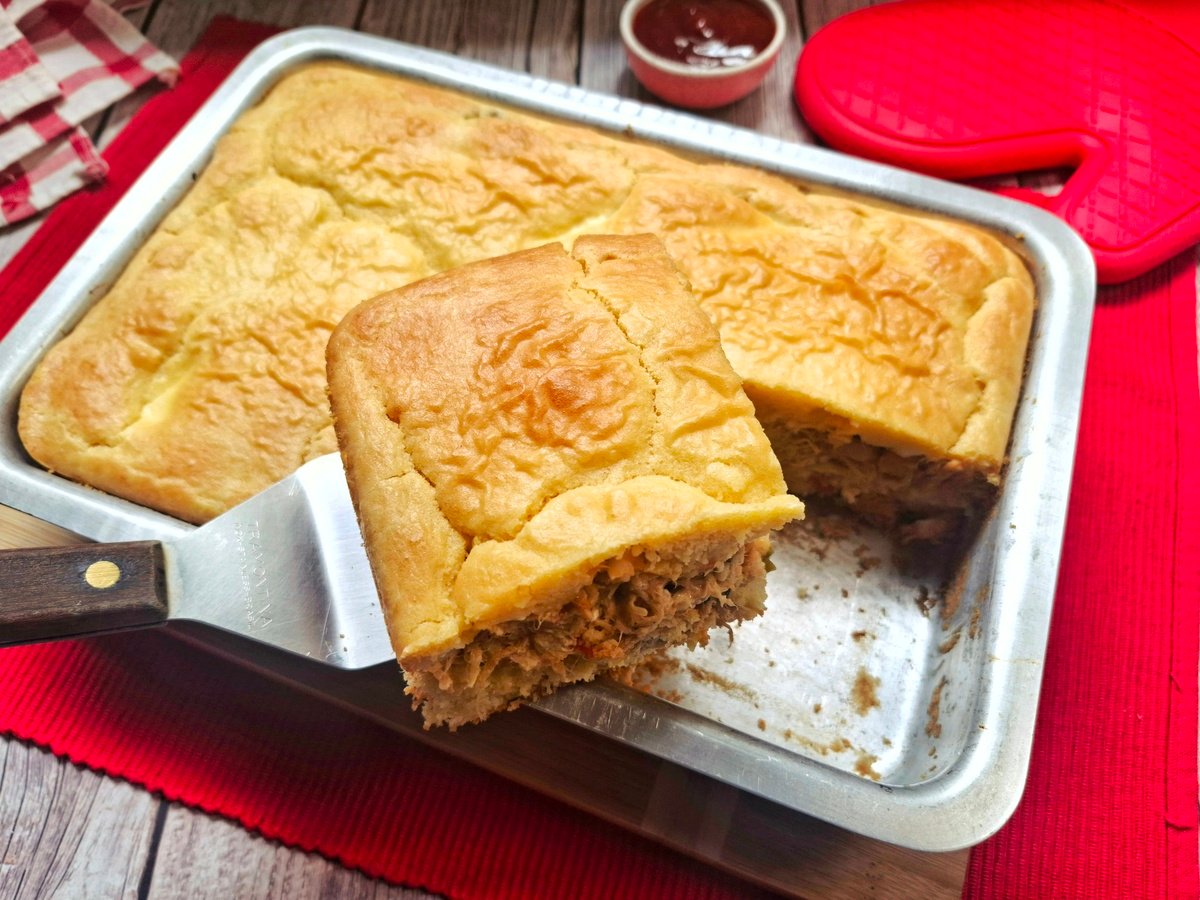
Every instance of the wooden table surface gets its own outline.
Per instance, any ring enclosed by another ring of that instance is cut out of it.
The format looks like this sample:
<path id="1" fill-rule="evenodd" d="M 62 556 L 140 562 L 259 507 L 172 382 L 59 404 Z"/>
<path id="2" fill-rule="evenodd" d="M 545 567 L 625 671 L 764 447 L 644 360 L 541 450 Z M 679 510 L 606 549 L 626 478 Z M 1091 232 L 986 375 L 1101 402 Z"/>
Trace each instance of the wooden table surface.
<path id="1" fill-rule="evenodd" d="M 424 893 L 378 882 L 326 860 L 255 836 L 236 824 L 168 802 L 133 785 L 88 771 L 17 740 L 0 739 L 0 897 L 426 897 Z M 223 14 L 285 26 L 330 24 L 386 36 L 597 90 L 652 102 L 625 67 L 616 24 L 622 0 L 403 0 L 277 0 L 270 2 L 160 0 L 126 15 L 163 50 L 182 58 L 214 15 Z M 817 851 L 793 868 L 793 892 L 821 897 L 960 896 L 967 853 L 915 854 L 811 822 L 811 847 L 839 847 L 835 867 Z M 789 97 L 794 63 L 805 36 L 839 14 L 871 3 L 852 0 L 784 0 L 791 26 L 782 57 L 762 89 L 742 101 L 712 114 L 714 118 L 793 140 L 812 140 Z M 79 540 L 66 532 L 0 507 L 0 547 L 49 545 Z M 88 125 L 101 147 L 112 139 L 150 93 L 145 91 L 107 111 Z M 0 267 L 8 260 L 40 224 L 37 219 L 0 232 Z"/>

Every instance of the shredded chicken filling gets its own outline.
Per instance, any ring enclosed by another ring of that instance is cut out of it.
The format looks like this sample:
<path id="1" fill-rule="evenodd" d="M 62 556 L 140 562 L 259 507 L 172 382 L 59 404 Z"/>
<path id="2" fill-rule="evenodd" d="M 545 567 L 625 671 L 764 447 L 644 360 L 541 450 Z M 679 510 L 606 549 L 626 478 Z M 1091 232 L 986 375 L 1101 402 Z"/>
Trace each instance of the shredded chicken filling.
<path id="1" fill-rule="evenodd" d="M 945 538 L 989 507 L 997 490 L 987 473 L 959 460 L 904 455 L 864 442 L 861 438 L 824 429 L 799 427 L 776 420 L 763 423 L 781 464 L 790 491 L 801 496 L 834 496 L 868 521 L 887 529 L 895 529 L 902 541 L 935 541 Z"/>
<path id="2" fill-rule="evenodd" d="M 766 572 L 763 541 L 752 541 L 718 564 L 696 574 L 688 574 L 666 561 L 655 570 L 639 569 L 627 555 L 607 562 L 571 601 L 557 609 L 499 625 L 479 633 L 465 647 L 442 655 L 426 665 L 405 665 L 409 689 L 417 704 L 425 704 L 427 718 L 468 721 L 479 715 L 514 705 L 518 700 L 543 694 L 560 684 L 591 679 L 602 670 L 636 664 L 652 652 L 673 644 L 703 645 L 711 628 L 761 614 Z"/>

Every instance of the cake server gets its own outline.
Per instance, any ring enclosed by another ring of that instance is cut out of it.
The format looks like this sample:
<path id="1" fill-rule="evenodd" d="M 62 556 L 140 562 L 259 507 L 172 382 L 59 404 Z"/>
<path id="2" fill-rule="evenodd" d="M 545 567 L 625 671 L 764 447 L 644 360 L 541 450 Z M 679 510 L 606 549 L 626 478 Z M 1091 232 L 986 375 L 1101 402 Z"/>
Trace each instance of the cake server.
<path id="1" fill-rule="evenodd" d="M 338 454 L 329 454 L 308 463 L 287 478 L 196 529 L 177 539 L 1 551 L 0 556 L 0 645 L 36 642 L 165 624 L 169 621 L 196 621 L 343 669 L 360 669 L 394 658 Z"/>

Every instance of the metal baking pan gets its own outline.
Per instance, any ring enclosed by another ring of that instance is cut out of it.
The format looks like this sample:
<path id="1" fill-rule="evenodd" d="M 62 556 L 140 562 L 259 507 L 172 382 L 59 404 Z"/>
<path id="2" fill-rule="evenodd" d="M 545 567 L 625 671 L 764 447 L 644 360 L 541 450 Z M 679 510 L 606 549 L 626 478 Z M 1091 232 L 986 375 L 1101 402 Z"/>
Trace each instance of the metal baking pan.
<path id="1" fill-rule="evenodd" d="M 176 538 L 192 526 L 46 473 L 23 453 L 15 429 L 19 392 L 39 358 L 107 288 L 208 161 L 218 136 L 282 76 L 305 63 L 333 59 L 402 74 L 538 113 L 776 172 L 819 189 L 853 194 L 878 203 L 965 220 L 994 232 L 1025 258 L 1037 281 L 1038 306 L 1002 496 L 946 591 L 942 573 L 922 579 L 897 572 L 884 536 L 820 513 L 778 539 L 767 614 L 696 652 L 677 652 L 633 689 L 607 682 L 568 688 L 536 705 L 543 711 L 778 804 L 876 838 L 921 850 L 950 850 L 977 843 L 1002 825 L 1020 799 L 1027 770 L 1066 511 L 1095 288 L 1093 262 L 1083 242 L 1062 222 L 1039 209 L 979 191 L 615 97 L 606 96 L 367 35 L 330 28 L 304 28 L 274 37 L 251 54 L 146 171 L 0 346 L 0 502 L 92 538 L 103 541 Z M 394 718 L 379 703 L 379 672 L 362 677 L 371 717 L 417 732 L 396 674 Z M 271 654 L 257 655 L 254 645 L 236 642 L 220 652 L 269 669 Z M 355 707 L 354 681 L 341 681 L 337 702 Z M 280 665 L 283 676 L 304 682 L 306 669 Z"/>

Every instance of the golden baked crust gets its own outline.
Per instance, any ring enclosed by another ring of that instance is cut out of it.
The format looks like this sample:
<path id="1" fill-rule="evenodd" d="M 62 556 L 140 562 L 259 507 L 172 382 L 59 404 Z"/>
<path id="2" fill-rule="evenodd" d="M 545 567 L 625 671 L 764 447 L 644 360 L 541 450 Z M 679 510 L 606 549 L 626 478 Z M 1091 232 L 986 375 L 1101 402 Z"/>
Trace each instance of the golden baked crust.
<path id="1" fill-rule="evenodd" d="M 727 353 L 761 415 L 804 421 L 813 410 L 845 421 L 846 427 L 870 442 L 899 451 L 964 459 L 995 472 L 1000 469 L 1019 389 L 1033 307 L 1032 280 L 1020 260 L 996 240 L 969 226 L 898 213 L 835 197 L 805 194 L 767 175 L 733 167 L 711 166 L 704 170 L 704 182 L 664 174 L 642 178 L 607 225 L 616 232 L 649 230 L 659 235 L 690 281 L 701 305 L 717 324 Z"/>
<path id="2" fill-rule="evenodd" d="M 463 647 L 482 631 L 525 617 L 547 618 L 595 580 L 597 568 L 625 554 L 732 535 L 741 548 L 802 513 L 803 506 L 786 491 L 778 464 L 711 324 L 692 299 L 659 241 L 651 236 L 579 238 L 570 256 L 558 243 L 454 269 L 366 302 L 344 317 L 328 344 L 329 393 L 341 452 L 395 649 L 405 668 L 420 668 L 423 659 Z"/>
<path id="3" fill-rule="evenodd" d="M 523 114 L 443 90 L 364 70 L 323 63 L 291 74 L 232 127 L 197 183 L 140 251 L 110 292 L 38 368 L 22 396 L 19 430 L 30 455 L 60 473 L 192 521 L 204 521 L 335 446 L 325 406 L 322 352 L 330 330 L 352 305 L 370 296 L 457 265 L 586 233 L 659 233 L 720 331 L 726 351 L 761 414 L 796 424 L 815 409 L 880 447 L 952 461 L 995 481 L 1000 470 L 1019 386 L 1033 303 L 1031 279 L 1016 255 L 977 229 L 819 194 L 749 168 L 693 163 L 655 148 Z"/>

